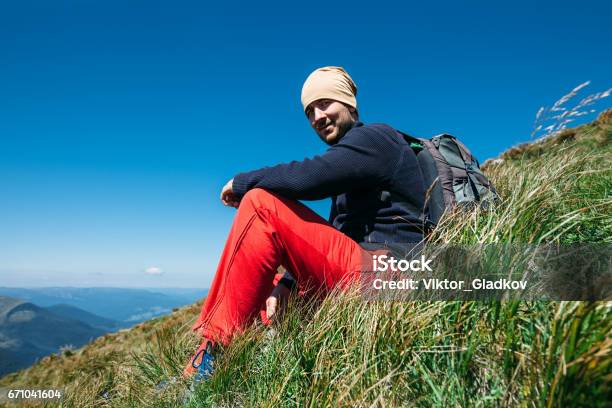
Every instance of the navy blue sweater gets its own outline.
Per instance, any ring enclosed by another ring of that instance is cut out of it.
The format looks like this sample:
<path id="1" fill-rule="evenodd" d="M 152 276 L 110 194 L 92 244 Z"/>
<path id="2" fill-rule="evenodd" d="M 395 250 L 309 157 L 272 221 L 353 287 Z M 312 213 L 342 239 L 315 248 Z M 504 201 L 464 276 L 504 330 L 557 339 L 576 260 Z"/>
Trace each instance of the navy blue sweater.
<path id="1" fill-rule="evenodd" d="M 233 192 L 241 198 L 250 189 L 261 188 L 274 192 L 286 198 L 305 200 L 314 200 L 332 197 L 332 205 L 329 222 L 336 228 L 359 243 L 399 243 L 418 242 L 423 238 L 421 217 L 425 199 L 424 183 L 414 152 L 403 138 L 392 128 L 383 124 L 364 125 L 358 121 L 341 139 L 323 154 L 312 158 L 264 168 L 235 175 L 233 183 Z"/>

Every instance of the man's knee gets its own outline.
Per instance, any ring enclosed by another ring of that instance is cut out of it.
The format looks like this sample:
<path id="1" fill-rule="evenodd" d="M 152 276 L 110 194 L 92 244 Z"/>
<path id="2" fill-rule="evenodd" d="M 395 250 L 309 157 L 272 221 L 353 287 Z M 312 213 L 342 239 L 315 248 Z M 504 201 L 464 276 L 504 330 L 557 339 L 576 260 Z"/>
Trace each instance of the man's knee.
<path id="1" fill-rule="evenodd" d="M 254 204 L 258 207 L 265 206 L 266 204 L 278 199 L 274 194 L 270 192 L 260 188 L 255 188 L 250 190 L 243 196 L 242 201 L 245 202 L 249 202 Z"/>

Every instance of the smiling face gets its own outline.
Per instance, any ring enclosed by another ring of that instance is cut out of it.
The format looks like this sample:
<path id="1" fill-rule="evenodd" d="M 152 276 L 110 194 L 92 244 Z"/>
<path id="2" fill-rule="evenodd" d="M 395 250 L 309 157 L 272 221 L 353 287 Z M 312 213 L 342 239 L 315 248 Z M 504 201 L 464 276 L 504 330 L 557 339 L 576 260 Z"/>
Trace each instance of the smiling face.
<path id="1" fill-rule="evenodd" d="M 357 113 L 355 109 L 347 106 L 340 102 L 329 99 L 320 99 L 309 104 L 306 110 L 306 114 L 309 120 L 311 125 L 322 141 L 330 145 L 336 144 L 353 125 L 357 119 Z"/>

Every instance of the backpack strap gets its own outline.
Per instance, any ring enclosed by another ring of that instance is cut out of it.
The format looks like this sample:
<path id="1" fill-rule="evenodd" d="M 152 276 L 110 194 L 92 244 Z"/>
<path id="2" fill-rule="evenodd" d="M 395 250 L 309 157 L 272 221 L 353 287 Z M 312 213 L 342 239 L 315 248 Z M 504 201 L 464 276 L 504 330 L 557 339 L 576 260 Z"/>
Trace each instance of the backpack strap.
<path id="1" fill-rule="evenodd" d="M 488 179 L 481 173 L 478 160 L 472 155 L 470 151 L 462 142 L 455 138 L 453 138 L 465 163 L 466 170 L 469 182 L 475 196 L 478 202 L 482 198 L 477 185 L 482 185 L 488 189 L 492 189 L 492 186 Z"/>
<path id="2" fill-rule="evenodd" d="M 420 139 L 420 140 L 428 151 L 431 154 L 435 161 L 436 168 L 438 172 L 438 183 L 441 184 L 445 207 L 450 208 L 455 204 L 455 195 L 453 187 L 453 175 L 451 167 L 448 166 L 446 160 L 440 152 L 438 147 L 435 146 L 440 144 L 440 138 L 436 140 Z"/>
<path id="3" fill-rule="evenodd" d="M 444 134 L 444 136 L 448 137 L 453 139 L 454 142 L 457 146 L 460 154 L 465 163 L 471 163 L 474 159 L 474 158 L 470 150 L 459 140 L 455 137 L 451 135 L 447 134 Z"/>

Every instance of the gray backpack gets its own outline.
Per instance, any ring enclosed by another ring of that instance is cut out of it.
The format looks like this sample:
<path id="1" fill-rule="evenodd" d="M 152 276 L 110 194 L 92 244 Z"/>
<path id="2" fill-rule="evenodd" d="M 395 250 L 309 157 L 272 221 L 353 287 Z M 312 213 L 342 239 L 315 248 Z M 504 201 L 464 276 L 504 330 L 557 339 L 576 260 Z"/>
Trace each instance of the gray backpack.
<path id="1" fill-rule="evenodd" d="M 441 134 L 430 139 L 416 138 L 404 133 L 399 132 L 410 145 L 417 156 L 417 160 L 427 188 L 427 197 L 424 218 L 425 228 L 430 229 L 436 226 L 444 212 L 459 206 L 488 205 L 489 202 L 500 199 L 493 185 L 482 172 L 477 160 L 463 143 L 453 136 L 448 134 Z"/>

